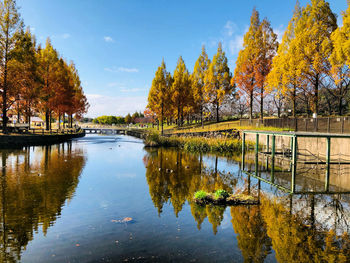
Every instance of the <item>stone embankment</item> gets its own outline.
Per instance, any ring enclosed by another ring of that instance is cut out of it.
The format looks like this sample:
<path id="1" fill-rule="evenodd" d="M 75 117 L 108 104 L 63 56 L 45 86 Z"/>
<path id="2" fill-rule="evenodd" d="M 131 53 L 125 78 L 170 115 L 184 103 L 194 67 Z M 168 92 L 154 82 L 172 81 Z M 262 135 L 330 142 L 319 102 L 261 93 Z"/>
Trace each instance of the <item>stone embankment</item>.
<path id="1" fill-rule="evenodd" d="M 49 145 L 63 142 L 68 141 L 74 138 L 84 137 L 86 132 L 82 131 L 81 132 L 66 134 L 44 134 L 46 135 L 30 134 L 0 135 L 0 148 L 13 148 L 26 146 Z"/>

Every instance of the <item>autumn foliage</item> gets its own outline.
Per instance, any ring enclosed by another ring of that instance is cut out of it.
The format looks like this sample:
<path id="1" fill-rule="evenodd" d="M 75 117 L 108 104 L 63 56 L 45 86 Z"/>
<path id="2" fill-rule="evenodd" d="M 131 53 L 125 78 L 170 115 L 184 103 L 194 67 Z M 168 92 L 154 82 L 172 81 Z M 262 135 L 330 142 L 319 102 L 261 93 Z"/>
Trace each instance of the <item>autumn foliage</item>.
<path id="1" fill-rule="evenodd" d="M 0 82 L 2 118 L 2 128 L 5 133 L 7 130 L 7 124 L 9 120 L 8 116 L 17 116 L 18 123 L 24 118 L 24 122 L 30 123 L 30 118 L 35 115 L 44 117 L 46 121 L 46 129 L 50 129 L 53 118 L 60 120 L 67 114 L 72 127 L 73 116 L 78 119 L 87 111 L 89 105 L 83 91 L 77 70 L 73 62 L 68 62 L 61 57 L 48 38 L 44 47 L 37 44 L 35 37 L 28 28 L 24 31 L 24 25 L 17 8 L 15 0 L 4 0 L 0 5 L 0 53 L 2 60 L 0 67 Z"/>
<path id="2" fill-rule="evenodd" d="M 328 115 L 337 114 L 342 115 L 349 111 L 350 107 L 350 6 L 343 14 L 343 22 L 340 28 L 337 24 L 337 16 L 332 11 L 328 2 L 324 0 L 311 0 L 304 8 L 297 3 L 289 23 L 279 43 L 270 22 L 267 18 L 261 19 L 258 11 L 254 8 L 250 20 L 250 25 L 243 39 L 243 46 L 238 55 L 232 75 L 228 66 L 228 62 L 222 43 L 218 45 L 217 52 L 210 61 L 203 45 L 202 51 L 196 62 L 192 73 L 188 72 L 181 56 L 174 73 L 171 77 L 174 81 L 164 90 L 167 94 L 162 95 L 166 102 L 163 114 L 156 110 L 152 110 L 159 121 L 176 122 L 178 126 L 182 126 L 186 118 L 189 121 L 200 121 L 203 125 L 203 119 L 219 121 L 223 110 L 227 116 L 230 108 L 230 115 L 242 116 L 247 115 L 252 118 L 258 114 L 262 118 L 266 115 L 272 115 L 277 108 L 278 115 L 291 113 L 295 117 L 299 115 L 310 115 L 310 113 Z M 160 93 L 155 93 L 151 90 L 149 95 L 148 104 L 148 109 L 157 109 L 163 100 L 157 99 Z"/>

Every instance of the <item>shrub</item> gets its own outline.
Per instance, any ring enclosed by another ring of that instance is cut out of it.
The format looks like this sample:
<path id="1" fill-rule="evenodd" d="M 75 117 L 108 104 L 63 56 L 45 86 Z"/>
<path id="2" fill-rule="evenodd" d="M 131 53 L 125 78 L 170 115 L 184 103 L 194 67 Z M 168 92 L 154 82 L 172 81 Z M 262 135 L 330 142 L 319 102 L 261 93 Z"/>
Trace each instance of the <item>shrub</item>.
<path id="1" fill-rule="evenodd" d="M 222 189 L 218 189 L 220 190 L 216 190 L 214 194 L 215 199 L 219 199 L 226 198 L 230 195 L 227 193 L 228 192 Z"/>
<path id="2" fill-rule="evenodd" d="M 194 196 L 196 200 L 197 199 L 205 199 L 208 195 L 205 191 L 201 190 L 200 190 L 196 192 Z"/>

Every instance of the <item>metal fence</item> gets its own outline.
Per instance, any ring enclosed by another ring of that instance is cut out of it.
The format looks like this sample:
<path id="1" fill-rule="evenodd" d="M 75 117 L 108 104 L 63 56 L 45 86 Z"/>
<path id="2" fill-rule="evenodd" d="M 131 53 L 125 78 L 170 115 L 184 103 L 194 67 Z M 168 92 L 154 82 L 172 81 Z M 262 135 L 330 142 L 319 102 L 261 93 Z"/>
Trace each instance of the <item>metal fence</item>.
<path id="1" fill-rule="evenodd" d="M 290 118 L 268 119 L 261 120 L 259 119 L 252 119 L 254 120 L 244 119 L 240 120 L 240 126 L 268 127 L 273 127 L 280 128 L 297 131 L 312 132 L 337 133 L 350 133 L 350 117 L 321 117 L 317 118 Z"/>

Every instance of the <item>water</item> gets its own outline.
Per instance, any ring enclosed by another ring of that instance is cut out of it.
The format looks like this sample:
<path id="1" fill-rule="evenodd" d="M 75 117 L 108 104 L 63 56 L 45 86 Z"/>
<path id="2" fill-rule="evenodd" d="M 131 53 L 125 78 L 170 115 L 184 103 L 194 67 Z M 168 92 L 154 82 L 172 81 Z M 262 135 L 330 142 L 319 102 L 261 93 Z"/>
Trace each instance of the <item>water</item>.
<path id="1" fill-rule="evenodd" d="M 0 262 L 204 262 L 350 262 L 350 239 L 347 233 L 350 229 L 350 196 L 345 194 L 324 195 L 320 194 L 288 195 L 272 186 L 241 173 L 238 161 L 240 156 L 225 158 L 212 155 L 196 155 L 172 149 L 145 149 L 141 140 L 126 136 L 90 136 L 67 143 L 43 147 L 33 147 L 14 150 L 1 150 L 0 219 Z M 249 192 L 260 199 L 262 205 L 229 207 L 213 206 L 200 207 L 192 202 L 193 193 L 201 188 L 209 192 L 221 188 L 233 192 Z M 300 180 L 302 188 L 316 181 Z M 133 218 L 128 222 L 122 222 L 127 217 Z"/>

